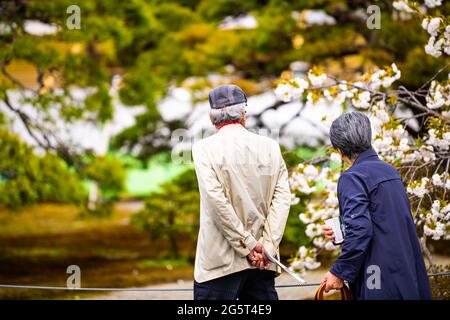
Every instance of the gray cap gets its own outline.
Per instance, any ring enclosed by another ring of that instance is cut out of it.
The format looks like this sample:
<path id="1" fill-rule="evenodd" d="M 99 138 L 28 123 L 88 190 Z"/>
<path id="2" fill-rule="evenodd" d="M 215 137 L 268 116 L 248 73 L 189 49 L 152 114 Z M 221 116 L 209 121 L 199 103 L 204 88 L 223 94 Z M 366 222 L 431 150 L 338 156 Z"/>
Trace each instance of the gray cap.
<path id="1" fill-rule="evenodd" d="M 221 109 L 225 107 L 233 105 L 247 102 L 246 96 L 243 90 L 239 87 L 235 85 L 224 85 L 217 87 L 210 91 L 209 96 L 209 102 L 212 109 Z"/>

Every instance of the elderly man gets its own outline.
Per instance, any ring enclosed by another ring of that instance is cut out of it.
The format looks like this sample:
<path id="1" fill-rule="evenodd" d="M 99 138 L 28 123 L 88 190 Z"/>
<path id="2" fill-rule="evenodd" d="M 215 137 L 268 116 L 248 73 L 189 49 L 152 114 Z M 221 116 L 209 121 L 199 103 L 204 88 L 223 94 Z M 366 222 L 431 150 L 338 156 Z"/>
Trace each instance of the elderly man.
<path id="1" fill-rule="evenodd" d="M 195 263 L 194 299 L 219 299 L 223 300 L 246 299 L 274 300 L 278 298 L 274 285 L 274 279 L 277 270 L 275 266 L 268 263 L 266 253 L 274 256 L 278 256 L 278 247 L 283 234 L 288 215 L 291 197 L 287 178 L 288 174 L 278 145 L 274 140 L 251 133 L 245 129 L 245 108 L 247 99 L 241 88 L 233 85 L 224 85 L 214 89 L 209 93 L 210 111 L 210 120 L 217 130 L 215 134 L 194 144 L 192 152 L 201 197 L 200 226 Z"/>
<path id="2" fill-rule="evenodd" d="M 390 165 L 380 160 L 371 146 L 371 129 L 369 119 L 361 112 L 352 112 L 341 116 L 333 122 L 330 131 L 330 139 L 334 148 L 340 151 L 342 158 L 352 166 L 342 174 L 338 183 L 338 198 L 344 236 L 341 253 L 323 280 L 326 284 L 326 290 L 342 288 L 343 280 L 348 281 L 354 299 L 430 299 L 431 295 L 425 267 L 407 195 L 397 171 Z M 333 230 L 324 226 L 324 232 L 330 240 L 334 240 Z"/>

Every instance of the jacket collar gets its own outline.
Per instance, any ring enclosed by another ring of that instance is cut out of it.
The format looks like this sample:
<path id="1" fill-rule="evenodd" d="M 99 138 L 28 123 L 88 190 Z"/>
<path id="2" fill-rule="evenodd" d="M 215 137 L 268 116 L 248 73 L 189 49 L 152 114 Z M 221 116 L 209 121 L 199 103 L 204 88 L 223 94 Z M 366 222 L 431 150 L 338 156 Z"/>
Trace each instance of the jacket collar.
<path id="1" fill-rule="evenodd" d="M 229 123 L 227 124 L 222 126 L 216 130 L 216 133 L 221 133 L 233 130 L 239 130 L 246 129 L 240 124 L 242 123 Z"/>
<path id="2" fill-rule="evenodd" d="M 378 155 L 374 149 L 372 148 L 368 148 L 370 149 L 366 150 L 360 154 L 358 156 L 354 163 L 354 165 L 365 161 L 370 158 L 374 158 L 375 156 L 378 160 Z"/>

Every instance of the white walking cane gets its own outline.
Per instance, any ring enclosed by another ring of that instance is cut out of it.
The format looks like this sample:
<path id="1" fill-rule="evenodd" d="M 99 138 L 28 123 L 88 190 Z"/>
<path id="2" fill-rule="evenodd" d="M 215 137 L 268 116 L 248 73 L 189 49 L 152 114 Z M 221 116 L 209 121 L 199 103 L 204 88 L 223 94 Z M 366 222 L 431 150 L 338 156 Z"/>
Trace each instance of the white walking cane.
<path id="1" fill-rule="evenodd" d="M 307 282 L 296 273 L 289 269 L 283 264 L 268 253 L 266 251 L 265 254 L 268 259 L 268 260 L 277 265 L 284 271 L 294 278 L 297 281 L 302 284 L 304 284 Z M 267 226 L 266 230 L 267 230 L 270 236 L 270 239 L 272 239 L 272 234 L 271 230 L 270 225 L 266 219 L 265 224 L 265 226 Z"/>
<path id="2" fill-rule="evenodd" d="M 270 254 L 266 253 L 268 260 L 277 265 L 284 271 L 294 278 L 295 279 L 300 283 L 301 283 L 303 284 L 307 282 L 296 273 L 291 270 L 284 265 L 278 260 L 271 256 Z"/>

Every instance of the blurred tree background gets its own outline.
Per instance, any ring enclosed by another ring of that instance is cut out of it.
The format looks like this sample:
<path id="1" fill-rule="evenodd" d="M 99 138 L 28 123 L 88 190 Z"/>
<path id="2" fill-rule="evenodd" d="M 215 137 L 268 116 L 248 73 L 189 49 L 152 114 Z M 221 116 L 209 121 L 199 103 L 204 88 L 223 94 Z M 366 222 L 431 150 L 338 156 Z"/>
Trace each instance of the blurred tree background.
<path id="1" fill-rule="evenodd" d="M 69 29 L 65 23 L 70 15 L 66 9 L 75 3 L 71 0 L 5 0 L 0 3 L 0 108 L 0 202 L 4 207 L 15 208 L 44 202 L 73 203 L 82 207 L 83 211 L 108 215 L 114 203 L 124 195 L 128 166 L 119 154 L 130 154 L 144 163 L 154 156 L 171 151 L 170 132 L 187 126 L 185 119 L 163 120 L 157 105 L 174 85 L 192 90 L 194 100 L 202 101 L 213 84 L 207 76 L 213 73 L 227 76 L 230 82 L 240 85 L 250 96 L 273 90 L 277 78 L 289 78 L 295 70 L 291 62 L 302 62 L 323 67 L 327 73 L 349 80 L 375 66 L 389 65 L 394 61 L 403 73 L 399 84 L 413 90 L 423 84 L 449 61 L 425 55 L 424 48 L 428 37 L 417 18 L 404 19 L 393 9 L 391 1 L 339 0 L 216 0 L 135 0 L 125 1 L 91 0 L 80 1 L 80 29 Z M 188 169 L 145 196 L 145 206 L 131 219 L 135 225 L 149 232 L 151 238 L 167 238 L 171 244 L 170 256 L 179 257 L 180 252 L 175 239 L 186 236 L 194 242 L 198 223 L 198 193 L 193 169 Z M 135 117 L 135 123 L 113 137 L 106 152 L 98 154 L 58 135 L 58 125 L 80 121 L 99 127 L 105 126 L 115 116 L 113 89 L 115 75 L 123 78 L 117 90 L 119 101 L 128 106 L 144 106 L 144 111 Z M 285 242 L 296 247 L 304 241 L 304 226 L 293 213 L 287 227 Z M 308 149 L 284 150 L 286 162 L 291 167 L 317 153 Z M 376 4 L 381 10 L 381 29 L 367 29 L 367 7 Z M 35 35 L 29 27 L 30 22 L 41 22 L 54 31 Z M 20 122 L 29 138 L 25 143 L 13 129 L 12 118 Z M 100 197 L 94 207 L 89 207 L 89 195 L 94 184 Z M 250 21 L 251 26 L 230 27 L 229 22 L 241 18 Z M 445 17 L 450 11 L 450 2 L 446 2 L 438 9 Z M 86 89 L 86 97 L 80 98 L 73 93 L 76 88 Z M 268 109 L 278 109 L 283 102 L 277 102 Z M 16 104 L 12 92 L 19 96 Z"/>
<path id="2" fill-rule="evenodd" d="M 400 19 L 389 1 L 327 1 L 319 0 L 297 1 L 265 0 L 238 1 L 234 0 L 206 1 L 179 1 L 137 0 L 115 3 L 105 0 L 80 2 L 81 26 L 80 30 L 66 28 L 67 8 L 72 4 L 69 0 L 44 1 L 8 0 L 1 3 L 0 64 L 2 73 L 0 80 L 0 99 L 14 117 L 18 117 L 37 146 L 56 155 L 81 174 L 86 161 L 95 156 L 88 150 L 78 150 L 75 142 L 71 144 L 60 140 L 53 129 L 55 117 L 67 123 L 81 119 L 99 126 L 113 118 L 114 106 L 109 92 L 113 76 L 119 74 L 124 77 L 119 90 L 121 101 L 128 105 L 145 105 L 145 112 L 137 116 L 135 124 L 117 135 L 111 143 L 111 149 L 129 152 L 143 160 L 170 147 L 167 134 L 161 136 L 160 128 L 167 127 L 172 131 L 186 125 L 180 120 L 166 122 L 162 119 L 156 106 L 170 85 L 182 85 L 185 78 L 204 77 L 211 73 L 232 74 L 231 81 L 239 84 L 251 95 L 272 88 L 274 80 L 287 69 L 292 61 L 301 61 L 324 66 L 329 74 L 349 78 L 376 65 L 386 65 L 395 61 L 402 71 L 401 84 L 413 89 L 421 85 L 445 64 L 445 60 L 426 55 L 423 48 L 427 38 L 416 18 Z M 374 3 L 380 7 L 382 28 L 371 30 L 366 27 L 366 8 Z M 227 18 L 251 15 L 256 21 L 255 27 L 247 29 L 222 27 Z M 58 32 L 41 35 L 32 34 L 26 27 L 28 21 L 37 21 L 55 26 Z M 27 90 L 20 102 L 31 104 L 33 110 L 24 110 L 13 105 L 7 91 L 12 90 Z M 72 87 L 90 88 L 90 94 L 82 101 L 77 100 L 70 91 Z M 19 63 L 32 70 L 30 77 L 24 79 L 11 72 Z M 312 11 L 326 14 L 326 19 L 319 23 L 310 20 L 307 15 Z M 8 117 L 2 114 L 3 127 L 8 128 Z M 450 8 L 447 2 L 439 10 L 446 12 Z M 200 85 L 209 88 L 206 79 Z M 35 113 L 43 115 L 36 119 Z"/>
<path id="3" fill-rule="evenodd" d="M 177 176 L 173 181 L 163 184 L 160 192 L 153 193 L 145 200 L 145 208 L 131 217 L 133 221 L 141 229 L 149 232 L 151 240 L 165 238 L 169 240 L 170 246 L 170 256 L 177 259 L 180 258 L 179 242 L 184 238 L 195 245 L 198 231 L 200 203 L 197 180 L 194 169 L 190 169 Z M 194 245 L 188 258 L 194 260 L 195 249 Z"/>
<path id="4" fill-rule="evenodd" d="M 425 54 L 423 47 L 428 35 L 420 30 L 420 23 L 414 18 L 405 20 L 397 18 L 390 1 L 283 1 L 279 0 L 251 1 L 222 0 L 218 1 L 179 1 L 137 0 L 115 3 L 107 0 L 85 1 L 79 4 L 81 29 L 70 29 L 65 25 L 69 15 L 66 9 L 72 4 L 69 0 L 46 1 L 3 1 L 1 5 L 2 29 L 0 36 L 0 99 L 14 117 L 18 117 L 37 146 L 45 152 L 45 157 L 35 156 L 43 165 L 40 180 L 47 186 L 48 192 L 39 192 L 24 181 L 30 180 L 37 169 L 22 170 L 3 164 L 1 173 L 3 184 L 13 195 L 3 195 L 2 201 L 5 205 L 15 207 L 41 201 L 70 201 L 80 203 L 83 192 L 64 192 L 68 187 L 64 180 L 51 178 L 55 166 L 64 171 L 73 187 L 84 179 L 95 181 L 104 195 L 106 205 L 123 190 L 124 174 L 118 161 L 99 158 L 90 150 L 80 150 L 74 142 L 61 141 L 55 134 L 55 117 L 67 123 L 82 120 L 100 126 L 112 119 L 114 110 L 110 89 L 113 76 L 118 74 L 124 77 L 119 89 L 120 100 L 127 105 L 144 105 L 145 112 L 137 116 L 135 124 L 117 135 L 111 142 L 111 149 L 132 153 L 143 161 L 155 154 L 170 150 L 169 135 L 160 136 L 160 128 L 167 127 L 172 131 L 185 125 L 182 120 L 164 121 L 157 108 L 158 101 L 166 95 L 169 85 L 182 85 L 185 79 L 193 77 L 206 77 L 209 73 L 233 74 L 232 81 L 242 86 L 250 95 L 271 89 L 276 78 L 288 70 L 292 61 L 299 61 L 324 66 L 329 74 L 349 79 L 376 65 L 386 65 L 395 61 L 402 71 L 401 85 L 417 88 L 433 75 L 446 62 Z M 248 29 L 221 27 L 227 18 L 251 15 L 256 21 L 256 27 Z M 371 30 L 366 27 L 366 8 L 373 4 L 380 6 L 382 28 Z M 27 21 L 37 21 L 55 26 L 58 32 L 42 35 L 36 35 L 26 30 Z M 32 105 L 31 111 L 13 106 L 8 93 L 11 89 L 23 92 L 20 102 Z M 82 101 L 73 98 L 72 87 L 89 88 L 91 93 Z M 313 10 L 327 15 L 325 22 L 315 24 L 307 15 Z M 12 72 L 17 66 L 25 64 L 32 76 L 24 79 Z M 8 116 L 2 113 L 1 119 L 4 130 L 8 131 Z M 206 79 L 197 86 L 208 88 L 212 85 Z M 445 12 L 450 8 L 448 2 L 440 9 Z M 18 138 L 7 143 L 21 145 Z"/>
<path id="5" fill-rule="evenodd" d="M 77 203 L 81 202 L 83 196 L 79 188 L 80 180 L 73 173 L 68 166 L 53 154 L 48 153 L 41 157 L 34 154 L 32 148 L 23 143 L 19 138 L 8 131 L 1 129 L 0 134 L 1 147 L 0 150 L 0 172 L 2 173 L 0 187 L 0 193 L 1 203 L 7 207 L 16 208 L 29 204 L 43 202 L 73 202 Z"/>

